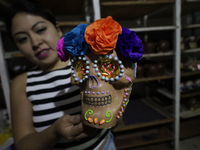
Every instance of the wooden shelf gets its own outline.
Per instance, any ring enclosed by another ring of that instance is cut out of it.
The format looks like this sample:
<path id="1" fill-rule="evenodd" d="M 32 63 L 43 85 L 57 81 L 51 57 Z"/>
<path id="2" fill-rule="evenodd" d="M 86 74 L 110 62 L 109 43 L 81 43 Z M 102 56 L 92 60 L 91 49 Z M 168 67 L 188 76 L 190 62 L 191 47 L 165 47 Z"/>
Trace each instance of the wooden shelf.
<path id="1" fill-rule="evenodd" d="M 200 123 L 200 117 L 196 117 L 194 118 L 190 118 L 192 119 L 185 120 L 180 123 L 180 139 L 183 139 L 188 138 L 194 136 L 200 135 L 200 129 L 199 131 Z"/>
<path id="2" fill-rule="evenodd" d="M 143 78 L 136 78 L 135 82 L 141 82 L 150 81 L 159 80 L 170 79 L 174 78 L 173 75 L 164 75 L 162 76 L 153 77 Z"/>
<path id="3" fill-rule="evenodd" d="M 181 98 L 187 98 L 200 95 L 200 91 L 196 92 L 193 92 L 185 94 L 181 94 Z"/>
<path id="4" fill-rule="evenodd" d="M 199 75 L 200 73 L 200 71 L 196 71 L 184 72 L 182 70 L 181 75 L 183 77 L 191 76 L 195 75 Z"/>
<path id="5" fill-rule="evenodd" d="M 174 26 L 160 26 L 156 27 L 148 27 L 134 28 L 128 28 L 133 31 L 140 32 L 155 31 L 161 31 L 170 30 L 174 30 L 178 27 Z"/>
<path id="6" fill-rule="evenodd" d="M 18 50 L 19 51 L 6 52 L 4 53 L 4 57 L 5 59 L 17 57 L 24 57 L 24 55 Z"/>
<path id="7" fill-rule="evenodd" d="M 108 15 L 112 16 L 115 20 L 119 21 L 120 20 L 129 20 L 144 16 L 159 10 L 169 5 L 171 5 L 176 1 L 174 0 L 155 0 L 141 1 L 119 0 L 112 1 L 106 0 L 101 0 L 101 4 L 100 2 L 101 8 L 101 16 L 104 18 L 108 16 Z"/>
<path id="8" fill-rule="evenodd" d="M 130 1 L 126 0 L 125 2 L 125 0 L 123 1 L 115 0 L 117 1 L 112 1 L 106 0 L 108 1 L 102 0 L 104 2 L 101 2 L 101 5 L 104 6 L 108 6 L 121 5 L 119 6 L 124 5 L 148 5 L 161 4 L 165 3 L 164 4 L 168 3 L 172 3 L 175 1 L 173 0 L 156 0 L 140 1 Z"/>
<path id="9" fill-rule="evenodd" d="M 180 117 L 184 119 L 193 117 L 198 116 L 200 115 L 200 108 L 197 109 L 192 111 L 190 110 L 185 111 L 181 112 L 180 113 Z"/>
<path id="10" fill-rule="evenodd" d="M 195 48 L 197 49 L 186 49 L 181 51 L 181 53 L 184 53 L 182 54 L 187 53 L 191 53 L 200 52 L 200 48 Z"/>
<path id="11" fill-rule="evenodd" d="M 195 24 L 191 25 L 183 26 L 182 29 L 188 29 L 195 28 L 199 28 L 200 26 L 200 24 Z"/>
<path id="12" fill-rule="evenodd" d="M 148 102 L 146 101 L 148 100 L 130 100 L 129 104 L 128 104 L 127 108 L 124 113 L 123 117 L 123 121 L 116 127 L 111 130 L 115 133 L 120 132 L 137 129 L 140 128 L 148 127 L 158 125 L 170 123 L 174 122 L 175 119 L 169 114 L 162 109 Z M 154 114 L 155 116 L 151 117 L 147 115 L 151 115 L 150 113 Z M 143 114 L 140 114 L 141 109 L 142 107 L 143 111 L 142 109 Z M 137 118 L 140 115 L 141 115 L 139 119 L 137 119 Z M 145 113 L 146 110 L 146 115 Z M 134 115 L 139 115 L 137 116 Z M 157 114 L 157 118 L 156 116 Z"/>
<path id="13" fill-rule="evenodd" d="M 150 57 L 159 57 L 166 56 L 170 56 L 174 55 L 174 52 L 170 51 L 169 52 L 157 53 L 144 54 L 143 57 L 143 58 Z"/>
<path id="14" fill-rule="evenodd" d="M 115 144 L 117 149 L 128 149 L 136 147 L 141 146 L 152 144 L 169 141 L 173 140 L 173 136 L 169 130 L 165 128 L 154 128 L 156 129 L 145 130 L 138 132 L 129 133 L 121 135 L 115 135 L 114 138 Z"/>

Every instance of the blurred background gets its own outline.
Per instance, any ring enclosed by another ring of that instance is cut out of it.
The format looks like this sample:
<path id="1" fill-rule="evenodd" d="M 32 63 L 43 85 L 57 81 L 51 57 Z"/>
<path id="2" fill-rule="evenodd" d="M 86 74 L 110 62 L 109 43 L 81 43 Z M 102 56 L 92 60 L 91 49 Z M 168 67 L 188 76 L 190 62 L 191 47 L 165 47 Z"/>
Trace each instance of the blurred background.
<path id="1" fill-rule="evenodd" d="M 199 128 L 200 124 L 200 33 L 200 0 L 72 0 L 61 0 L 57 1 L 53 0 L 37 0 L 49 9 L 55 16 L 61 27 L 63 33 L 69 31 L 81 23 L 85 23 L 89 24 L 97 19 L 111 16 L 124 27 L 134 31 L 142 39 L 143 43 L 144 57 L 138 62 L 137 77 L 132 88 L 132 93 L 126 110 L 123 116 L 123 121 L 117 126 L 112 129 L 117 149 L 142 150 L 196 150 L 200 149 L 200 132 Z M 11 4 L 14 0 L 0 0 L 0 70 L 1 74 L 0 91 L 0 149 L 12 149 L 12 145 L 13 141 L 11 131 L 9 113 L 9 84 L 12 79 L 18 75 L 33 68 L 35 66 L 22 55 L 9 38 L 2 18 L 5 8 Z"/>

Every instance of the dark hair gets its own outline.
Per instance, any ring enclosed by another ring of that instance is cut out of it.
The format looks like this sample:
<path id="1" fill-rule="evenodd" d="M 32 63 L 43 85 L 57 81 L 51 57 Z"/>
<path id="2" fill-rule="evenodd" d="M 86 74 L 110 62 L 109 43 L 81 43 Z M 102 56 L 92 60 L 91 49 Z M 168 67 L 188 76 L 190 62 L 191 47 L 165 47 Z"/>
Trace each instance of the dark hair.
<path id="1" fill-rule="evenodd" d="M 15 0 L 13 4 L 9 7 L 6 10 L 5 14 L 4 19 L 6 26 L 7 31 L 11 38 L 12 39 L 11 29 L 12 25 L 12 20 L 15 15 L 20 12 L 24 12 L 26 13 L 35 15 L 40 16 L 49 21 L 56 27 L 56 21 L 54 17 L 51 12 L 44 7 L 44 6 L 37 2 L 33 0 Z"/>

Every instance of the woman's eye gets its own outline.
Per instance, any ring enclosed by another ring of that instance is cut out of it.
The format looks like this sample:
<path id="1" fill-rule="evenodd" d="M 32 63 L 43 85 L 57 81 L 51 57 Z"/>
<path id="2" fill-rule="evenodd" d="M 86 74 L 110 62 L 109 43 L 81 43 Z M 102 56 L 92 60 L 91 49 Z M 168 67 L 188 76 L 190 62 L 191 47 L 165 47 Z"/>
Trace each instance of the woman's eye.
<path id="1" fill-rule="evenodd" d="M 37 33 L 41 33 L 45 31 L 46 30 L 46 26 L 45 28 L 42 28 L 38 30 L 37 29 Z"/>
<path id="2" fill-rule="evenodd" d="M 22 37 L 24 38 L 20 38 L 18 41 L 20 44 L 25 42 L 27 39 L 27 37 Z"/>

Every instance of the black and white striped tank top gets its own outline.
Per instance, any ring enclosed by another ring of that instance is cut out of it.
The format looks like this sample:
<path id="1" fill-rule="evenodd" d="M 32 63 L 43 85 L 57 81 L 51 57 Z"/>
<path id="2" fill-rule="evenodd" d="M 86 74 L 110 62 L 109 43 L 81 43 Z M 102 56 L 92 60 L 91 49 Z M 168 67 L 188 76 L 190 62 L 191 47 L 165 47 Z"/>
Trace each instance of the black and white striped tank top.
<path id="1" fill-rule="evenodd" d="M 54 123 L 57 119 L 66 114 L 72 115 L 81 114 L 81 98 L 79 89 L 77 86 L 71 85 L 70 81 L 70 77 L 71 73 L 70 64 L 67 67 L 60 69 L 48 72 L 44 72 L 40 70 L 29 71 L 27 74 L 27 85 L 26 90 L 28 99 L 30 100 L 33 105 L 33 123 L 34 127 L 37 132 L 41 132 L 42 131 Z M 98 130 L 97 134 L 93 137 L 82 139 L 78 141 L 70 141 L 66 139 L 62 139 L 59 143 L 55 145 L 53 149 L 66 150 L 73 150 L 90 149 L 88 150 L 96 149 L 103 141 L 108 134 L 108 130 Z"/>

